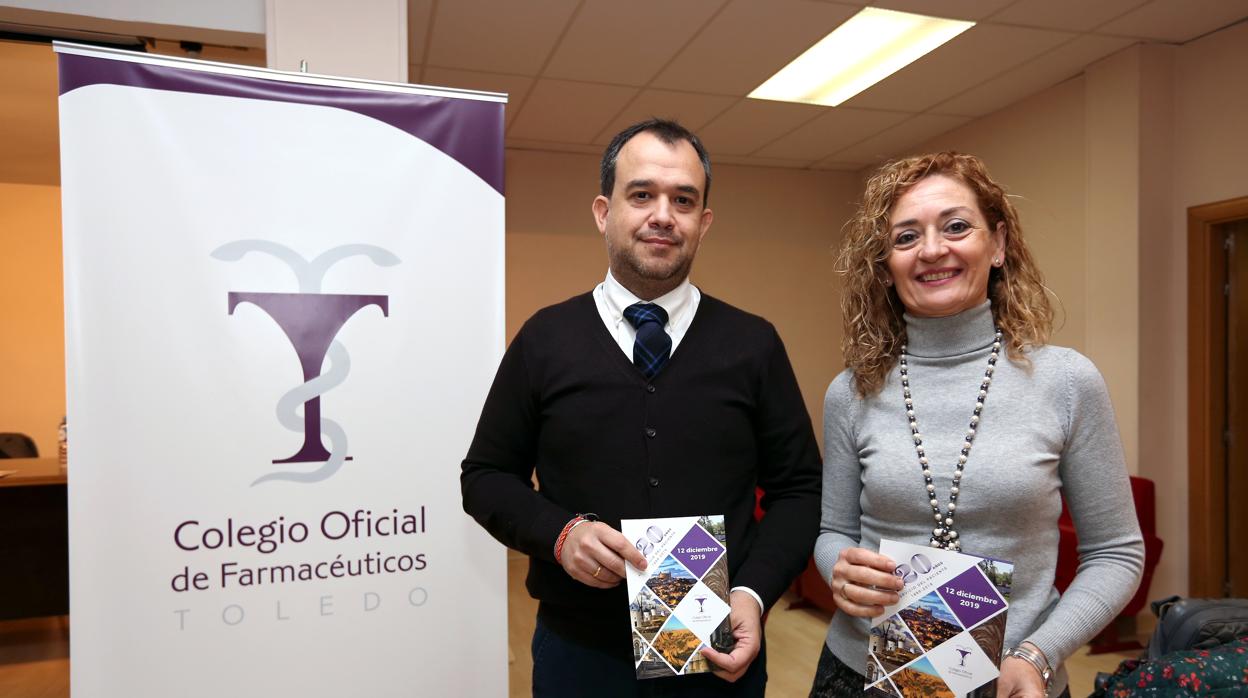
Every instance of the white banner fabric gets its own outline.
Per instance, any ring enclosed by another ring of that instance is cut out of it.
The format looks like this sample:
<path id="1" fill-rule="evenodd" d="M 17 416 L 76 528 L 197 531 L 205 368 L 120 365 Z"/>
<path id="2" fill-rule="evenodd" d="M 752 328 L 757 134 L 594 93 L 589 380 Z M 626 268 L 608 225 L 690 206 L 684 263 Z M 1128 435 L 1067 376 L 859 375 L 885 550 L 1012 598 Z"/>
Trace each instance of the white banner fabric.
<path id="1" fill-rule="evenodd" d="M 505 553 L 460 507 L 458 469 L 503 348 L 504 199 L 501 190 L 502 103 L 407 93 L 400 88 L 333 87 L 137 62 L 62 50 L 61 133 L 68 389 L 72 692 L 84 697 L 255 696 L 503 696 L 508 691 Z M 412 127 L 401 120 L 465 112 L 483 118 Z M 437 128 L 460 129 L 458 151 L 426 134 Z M 350 105 L 353 99 L 384 106 L 396 121 Z M 481 163 L 461 155 L 465 147 L 497 149 Z"/>

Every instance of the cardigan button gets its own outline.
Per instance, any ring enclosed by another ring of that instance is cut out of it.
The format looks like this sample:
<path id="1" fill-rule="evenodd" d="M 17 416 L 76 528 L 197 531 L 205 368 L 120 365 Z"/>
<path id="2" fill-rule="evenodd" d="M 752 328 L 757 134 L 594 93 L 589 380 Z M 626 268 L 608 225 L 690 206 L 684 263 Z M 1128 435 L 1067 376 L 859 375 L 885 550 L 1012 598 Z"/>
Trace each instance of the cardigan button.
<path id="1" fill-rule="evenodd" d="M 651 487 L 658 487 L 660 483 L 659 479 L 656 477 L 649 478 L 649 483 Z"/>
<path id="2" fill-rule="evenodd" d="M 656 388 L 655 386 L 651 384 L 646 386 L 646 390 L 647 392 L 652 394 L 656 392 Z"/>
<path id="3" fill-rule="evenodd" d="M 652 438 L 656 437 L 657 433 L 656 429 L 650 427 L 645 428 L 645 433 L 647 437 Z"/>

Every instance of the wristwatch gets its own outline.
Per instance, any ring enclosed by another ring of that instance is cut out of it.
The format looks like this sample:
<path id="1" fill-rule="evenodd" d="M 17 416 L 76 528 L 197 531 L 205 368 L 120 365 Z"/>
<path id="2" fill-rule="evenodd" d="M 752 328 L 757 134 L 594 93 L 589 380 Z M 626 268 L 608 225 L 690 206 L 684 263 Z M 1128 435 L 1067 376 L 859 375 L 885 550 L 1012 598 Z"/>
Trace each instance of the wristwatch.
<path id="1" fill-rule="evenodd" d="M 1031 647 L 1020 645 L 1009 649 L 1005 653 L 1005 657 L 1014 657 L 1027 662 L 1040 674 L 1047 694 L 1052 682 L 1052 669 L 1043 653 Z"/>

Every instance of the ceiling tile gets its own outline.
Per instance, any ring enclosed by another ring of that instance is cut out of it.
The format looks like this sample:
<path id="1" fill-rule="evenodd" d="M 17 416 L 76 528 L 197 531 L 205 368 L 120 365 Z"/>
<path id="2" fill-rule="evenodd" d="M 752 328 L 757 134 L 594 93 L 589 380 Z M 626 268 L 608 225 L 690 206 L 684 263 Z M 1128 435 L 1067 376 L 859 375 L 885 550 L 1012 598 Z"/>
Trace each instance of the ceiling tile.
<path id="1" fill-rule="evenodd" d="M 644 86 L 690 41 L 726 0 L 685 0 L 675 3 L 665 0 L 588 0 L 581 8 L 561 41 L 542 76 L 547 77 Z M 631 31 L 639 17 L 663 17 L 663 22 L 647 22 L 644 31 Z"/>
<path id="2" fill-rule="evenodd" d="M 1105 22 L 1146 4 L 1149 0 L 1098 0 L 1092 3 L 1085 0 L 1022 0 L 991 16 L 991 22 L 1076 31 L 1088 31 Z"/>
<path id="3" fill-rule="evenodd" d="M 544 0 L 540 2 L 498 2 L 494 0 L 456 0 L 438 2 L 434 18 L 428 64 L 438 67 L 529 75 L 536 75 L 554 48 L 555 44 L 577 5 L 577 0 Z"/>
<path id="4" fill-rule="evenodd" d="M 1015 0 L 878 0 L 871 3 L 873 6 L 944 18 L 979 21 L 1008 5 Z"/>
<path id="5" fill-rule="evenodd" d="M 1074 37 L 1068 33 L 1026 28 L 979 24 L 927 55 L 846 102 L 844 106 L 901 111 L 920 112 L 956 94 L 979 84 Z"/>
<path id="6" fill-rule="evenodd" d="M 408 63 L 413 64 L 422 64 L 427 58 L 425 54 L 428 47 L 429 30 L 432 17 L 433 0 L 407 0 L 408 52 Z"/>
<path id="7" fill-rule="evenodd" d="M 810 105 L 748 99 L 744 99 L 702 128 L 699 135 L 712 155 L 750 155 L 756 150 L 804 123 L 820 115 L 827 108 Z"/>
<path id="8" fill-rule="evenodd" d="M 912 115 L 904 112 L 891 112 L 856 109 L 842 107 L 830 109 L 823 115 L 772 142 L 756 152 L 757 156 L 797 159 L 819 160 L 897 124 Z"/>
<path id="9" fill-rule="evenodd" d="M 605 145 L 619 131 L 636 122 L 653 117 L 674 119 L 690 130 L 696 133 L 711 120 L 734 104 L 738 98 L 724 96 L 695 94 L 662 90 L 644 90 L 617 117 L 600 132 L 594 142 Z"/>
<path id="10" fill-rule="evenodd" d="M 1248 17 L 1248 0 L 1155 0 L 1148 4 L 1098 28 L 1098 33 L 1119 35 L 1179 42 L 1187 41 Z"/>
<path id="11" fill-rule="evenodd" d="M 426 68 L 423 79 L 424 84 L 465 89 L 508 93 L 509 99 L 505 109 L 505 122 L 509 124 L 531 88 L 535 79 L 530 77 L 457 70 L 431 67 Z"/>
<path id="12" fill-rule="evenodd" d="M 971 116 L 980 116 L 993 112 L 1081 73 L 1086 66 L 1134 43 L 1133 39 L 1103 37 L 1091 34 L 1082 36 L 1000 76 L 983 83 L 932 108 L 931 113 Z"/>
<path id="13" fill-rule="evenodd" d="M 540 79 L 533 87 L 528 97 L 519 108 L 507 135 L 511 137 L 573 143 L 588 144 L 604 127 L 638 92 L 636 88 L 546 79 Z"/>
<path id="14" fill-rule="evenodd" d="M 827 160 L 839 162 L 864 162 L 875 163 L 907 153 L 908 149 L 920 143 L 970 121 L 970 117 L 925 114 L 921 114 L 853 146 L 834 154 Z"/>
<path id="15" fill-rule="evenodd" d="M 858 7 L 831 3 L 790 0 L 734 0 L 718 14 L 654 81 L 651 87 L 739 96 L 747 94 L 855 13 Z"/>

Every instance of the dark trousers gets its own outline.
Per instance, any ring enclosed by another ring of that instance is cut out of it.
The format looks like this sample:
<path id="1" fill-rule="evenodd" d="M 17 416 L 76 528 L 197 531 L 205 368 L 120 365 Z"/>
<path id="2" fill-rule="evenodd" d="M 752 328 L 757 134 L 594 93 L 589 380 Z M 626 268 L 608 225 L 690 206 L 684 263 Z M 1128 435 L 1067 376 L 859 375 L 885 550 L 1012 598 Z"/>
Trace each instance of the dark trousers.
<path id="1" fill-rule="evenodd" d="M 533 672 L 532 677 L 532 693 L 534 698 L 656 698 L 667 696 L 686 698 L 763 698 L 766 684 L 765 645 L 745 674 L 737 682 L 731 683 L 709 674 L 638 680 L 631 656 L 622 656 L 572 642 L 551 631 L 539 617 L 532 643 Z"/>

